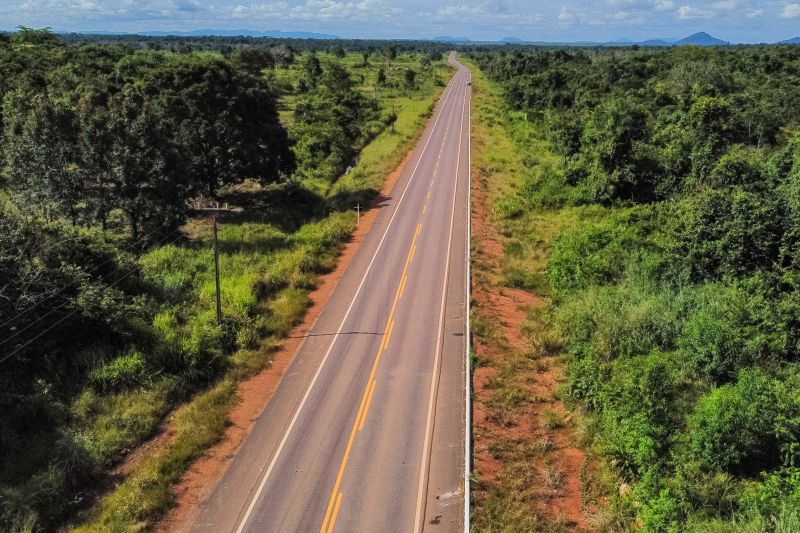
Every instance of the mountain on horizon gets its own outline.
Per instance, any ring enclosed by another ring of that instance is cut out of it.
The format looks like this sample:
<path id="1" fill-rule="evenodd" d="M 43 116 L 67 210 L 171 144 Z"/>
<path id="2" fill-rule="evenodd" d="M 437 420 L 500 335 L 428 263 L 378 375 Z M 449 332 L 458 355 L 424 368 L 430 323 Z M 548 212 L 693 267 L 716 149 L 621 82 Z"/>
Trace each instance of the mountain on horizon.
<path id="1" fill-rule="evenodd" d="M 455 43 L 469 43 L 473 41 L 467 37 L 459 36 L 453 36 L 445 35 L 443 36 L 437 36 L 433 38 L 433 41 Z"/>
<path id="2" fill-rule="evenodd" d="M 433 38 L 433 41 L 453 43 L 467 43 L 472 42 L 471 39 L 465 37 L 443 36 L 437 36 Z"/>
<path id="3" fill-rule="evenodd" d="M 223 29 L 200 29 L 188 31 L 153 31 L 137 32 L 138 35 L 149 36 L 174 36 L 189 37 L 212 36 L 234 37 L 238 36 L 253 37 L 266 37 L 296 39 L 322 39 L 327 40 L 340 39 L 337 35 L 298 31 L 262 30 L 236 29 L 231 30 Z"/>
<path id="4" fill-rule="evenodd" d="M 433 37 L 432 41 L 455 44 L 488 44 L 551 46 L 577 46 L 626 47 L 630 46 L 653 47 L 667 47 L 687 45 L 700 46 L 725 46 L 733 43 L 715 37 L 705 32 L 698 32 L 681 39 L 667 38 L 655 38 L 639 41 L 628 38 L 622 38 L 611 41 L 564 41 L 560 42 L 550 41 L 528 40 L 510 36 L 494 41 L 475 41 L 467 37 L 445 35 Z M 279 39 L 308 39 L 331 40 L 343 39 L 338 35 L 301 31 L 234 29 L 198 29 L 187 31 L 165 30 L 154 30 L 131 33 L 105 30 L 57 31 L 57 33 L 69 34 L 74 33 L 89 35 L 138 35 L 152 37 L 172 36 L 181 37 L 198 37 L 209 36 L 232 37 L 269 37 Z M 800 45 L 800 36 L 775 42 L 774 44 L 789 45 Z"/>
<path id="5" fill-rule="evenodd" d="M 466 37 L 438 36 L 431 40 L 455 44 L 466 44 L 471 43 L 523 45 L 525 44 L 545 46 L 623 46 L 666 47 L 686 45 L 701 46 L 719 46 L 730 45 L 730 42 L 716 38 L 705 32 L 699 32 L 680 39 L 670 38 L 658 38 L 638 41 L 628 38 L 623 38 L 608 42 L 588 41 L 564 42 L 530 41 L 511 36 L 494 41 L 474 41 Z"/>
<path id="6" fill-rule="evenodd" d="M 675 41 L 671 42 L 663 39 L 652 39 L 644 41 L 637 43 L 633 43 L 642 46 L 650 46 L 657 47 L 668 46 L 672 46 Z"/>
<path id="7" fill-rule="evenodd" d="M 674 45 L 679 46 L 684 45 L 707 46 L 717 46 L 730 45 L 731 43 L 714 37 L 705 32 L 698 32 L 675 42 Z"/>

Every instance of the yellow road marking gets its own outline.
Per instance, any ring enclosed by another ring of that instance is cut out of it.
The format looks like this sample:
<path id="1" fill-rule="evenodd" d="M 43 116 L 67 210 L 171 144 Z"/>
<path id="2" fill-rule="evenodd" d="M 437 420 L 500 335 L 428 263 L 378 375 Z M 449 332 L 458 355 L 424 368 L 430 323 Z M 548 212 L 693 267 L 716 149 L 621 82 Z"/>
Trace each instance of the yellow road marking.
<path id="1" fill-rule="evenodd" d="M 363 415 L 359 424 L 359 433 L 363 429 L 369 409 L 374 391 L 376 383 L 377 382 L 373 379 L 370 387 L 365 406 L 365 411 L 364 409 Z"/>
<path id="2" fill-rule="evenodd" d="M 404 275 L 401 283 L 400 288 L 399 298 L 402 299 L 406 283 L 407 279 L 407 277 L 408 276 Z"/>
<path id="3" fill-rule="evenodd" d="M 422 213 L 423 214 L 425 214 L 427 207 L 427 203 L 426 203 L 423 208 Z"/>
<path id="4" fill-rule="evenodd" d="M 384 343 L 383 350 L 387 349 L 391 335 L 393 331 L 394 324 L 394 320 L 393 319 L 389 326 L 388 330 L 385 336 L 386 339 Z"/>
<path id="5" fill-rule="evenodd" d="M 429 190 L 427 194 L 427 198 L 429 199 L 431 195 L 431 191 Z"/>
<path id="6" fill-rule="evenodd" d="M 363 415 L 366 402 L 366 396 L 362 396 L 362 398 L 359 409 L 356 419 L 357 423 L 361 419 Z"/>
<path id="7" fill-rule="evenodd" d="M 339 492 L 334 509 L 329 529 L 328 528 L 327 533 L 331 533 L 333 530 L 334 523 L 340 507 L 343 496 L 343 492 Z"/>
<path id="8" fill-rule="evenodd" d="M 361 404 L 352 428 L 327 508 L 325 517 L 320 529 L 320 533 L 332 533 L 343 495 L 339 490 L 354 441 L 357 432 L 363 428 L 367 410 L 375 387 L 375 375 L 383 352 L 386 348 L 393 329 L 394 322 L 393 318 L 397 303 L 400 298 L 407 279 L 407 270 L 413 259 L 417 239 L 422 229 L 422 224 L 418 222 L 407 258 L 389 315 L 381 344 L 376 355 L 367 384 L 362 395 Z"/>

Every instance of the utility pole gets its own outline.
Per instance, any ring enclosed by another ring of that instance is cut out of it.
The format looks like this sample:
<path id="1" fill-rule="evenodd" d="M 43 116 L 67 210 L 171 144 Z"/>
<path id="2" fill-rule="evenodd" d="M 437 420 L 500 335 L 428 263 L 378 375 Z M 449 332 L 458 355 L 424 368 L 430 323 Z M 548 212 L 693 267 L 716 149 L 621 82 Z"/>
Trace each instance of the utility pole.
<path id="1" fill-rule="evenodd" d="M 221 326 L 223 318 L 221 303 L 220 273 L 219 260 L 218 233 L 217 214 L 221 212 L 239 213 L 244 210 L 239 207 L 229 208 L 227 202 L 222 208 L 216 202 L 214 207 L 198 208 L 195 210 L 205 212 L 210 212 L 212 217 L 214 249 L 215 284 L 216 292 L 216 311 L 217 321 Z"/>
<path id="2" fill-rule="evenodd" d="M 359 225 L 360 221 L 360 214 L 361 208 L 360 204 L 356 204 L 358 205 L 354 208 L 357 212 L 357 226 Z"/>
<path id="3" fill-rule="evenodd" d="M 216 315 L 218 324 L 222 324 L 221 292 L 220 283 L 219 258 L 218 239 L 217 213 L 212 213 L 213 226 L 214 248 L 215 281 L 216 289 Z"/>

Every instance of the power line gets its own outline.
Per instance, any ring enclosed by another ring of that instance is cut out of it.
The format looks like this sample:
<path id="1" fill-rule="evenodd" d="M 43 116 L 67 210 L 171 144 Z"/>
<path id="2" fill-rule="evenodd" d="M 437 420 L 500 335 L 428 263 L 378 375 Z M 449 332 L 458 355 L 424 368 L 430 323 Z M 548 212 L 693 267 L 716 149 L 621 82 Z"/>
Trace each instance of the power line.
<path id="1" fill-rule="evenodd" d="M 0 324 L 0 329 L 47 301 L 61 293 L 75 284 L 74 281 L 58 289 L 58 290 L 8 319 L 4 322 Z M 117 257 L 112 257 L 101 263 L 93 268 L 91 273 L 96 273 L 103 266 L 114 261 Z M 49 313 L 30 324 L 10 337 L 1 341 L 0 344 L 2 344 L 11 338 L 15 337 L 19 333 L 49 315 Z M 165 240 L 179 230 L 174 230 L 158 241 L 155 246 L 160 245 Z M 123 269 L 118 268 L 102 277 L 101 280 Z M 156 233 L 158 229 L 145 235 L 150 236 Z M 52 310 L 54 311 L 67 304 L 65 303 L 59 306 Z M 56 244 L 61 244 L 70 239 L 68 239 Z"/>
<path id="2" fill-rule="evenodd" d="M 0 358 L 0 365 L 28 346 L 36 340 L 78 312 L 81 309 L 75 309 L 52 324 L 47 328 L 8 354 Z M 116 285 L 126 278 L 134 274 L 134 272 L 130 272 L 113 283 L 108 286 L 109 288 Z M 181 237 L 180 235 L 166 244 L 171 244 L 177 241 Z"/>

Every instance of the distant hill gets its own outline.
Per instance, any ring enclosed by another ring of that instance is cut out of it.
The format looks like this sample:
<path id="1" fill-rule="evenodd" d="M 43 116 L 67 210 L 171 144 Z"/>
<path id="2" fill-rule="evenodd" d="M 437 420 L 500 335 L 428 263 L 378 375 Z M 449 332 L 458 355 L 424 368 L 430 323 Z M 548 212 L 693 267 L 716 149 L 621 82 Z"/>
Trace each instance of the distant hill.
<path id="1" fill-rule="evenodd" d="M 149 36 L 182 36 L 189 37 L 212 36 L 227 36 L 268 37 L 294 39 L 340 39 L 335 35 L 298 31 L 262 30 L 236 29 L 231 30 L 223 29 L 200 29 L 189 31 L 151 31 L 139 32 L 138 35 Z"/>
<path id="2" fill-rule="evenodd" d="M 800 37 L 795 37 L 790 39 L 789 39 L 778 42 L 777 44 L 791 44 L 800 45 Z"/>
<path id="3" fill-rule="evenodd" d="M 628 38 L 623 38 L 608 42 L 582 41 L 568 42 L 527 41 L 513 37 L 507 37 L 493 43 L 498 44 L 525 44 L 545 46 L 588 46 L 621 47 L 638 45 L 644 47 L 667 47 L 684 45 L 705 46 L 720 46 L 729 45 L 729 42 L 714 37 L 704 32 L 699 32 L 681 39 L 667 38 L 660 38 L 638 41 Z M 464 43 L 476 43 L 466 38 L 452 37 L 438 37 L 433 40 L 457 44 Z M 480 42 L 480 44 L 493 44 L 490 42 Z"/>
<path id="4" fill-rule="evenodd" d="M 466 43 L 473 42 L 468 38 L 464 37 L 444 36 L 438 36 L 433 38 L 433 41 L 453 43 Z"/>
<path id="5" fill-rule="evenodd" d="M 652 46 L 656 47 L 667 46 L 672 46 L 674 42 L 670 42 L 662 39 L 652 39 L 637 43 L 641 46 Z"/>
<path id="6" fill-rule="evenodd" d="M 679 40 L 673 43 L 678 46 L 684 45 L 707 46 L 716 46 L 729 45 L 730 42 L 718 39 L 704 32 L 699 32 Z"/>

